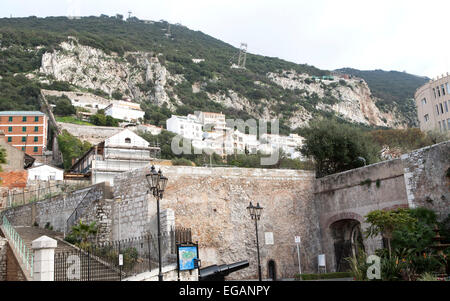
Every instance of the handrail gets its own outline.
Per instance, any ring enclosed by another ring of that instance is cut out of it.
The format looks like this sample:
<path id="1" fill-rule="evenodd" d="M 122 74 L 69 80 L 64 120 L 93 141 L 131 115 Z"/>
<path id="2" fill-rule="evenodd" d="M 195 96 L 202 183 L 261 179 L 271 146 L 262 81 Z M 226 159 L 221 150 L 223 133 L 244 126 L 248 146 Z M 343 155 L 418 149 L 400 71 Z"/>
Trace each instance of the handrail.
<path id="1" fill-rule="evenodd" d="M 87 202 L 86 199 L 89 194 L 93 191 L 95 191 L 97 186 L 92 186 L 92 188 L 88 191 L 72 213 L 69 217 L 66 222 L 66 232 L 64 233 L 69 233 L 70 231 L 71 226 L 75 225 L 76 220 L 77 222 L 78 217 L 82 215 L 84 213 L 84 209 L 88 206 L 85 206 Z"/>
<path id="2" fill-rule="evenodd" d="M 34 255 L 33 251 L 28 248 L 23 240 L 5 216 L 3 216 L 3 221 L 2 225 L 5 233 L 4 233 L 8 238 L 12 246 L 16 251 L 25 268 L 29 273 L 31 277 L 33 277 Z"/>

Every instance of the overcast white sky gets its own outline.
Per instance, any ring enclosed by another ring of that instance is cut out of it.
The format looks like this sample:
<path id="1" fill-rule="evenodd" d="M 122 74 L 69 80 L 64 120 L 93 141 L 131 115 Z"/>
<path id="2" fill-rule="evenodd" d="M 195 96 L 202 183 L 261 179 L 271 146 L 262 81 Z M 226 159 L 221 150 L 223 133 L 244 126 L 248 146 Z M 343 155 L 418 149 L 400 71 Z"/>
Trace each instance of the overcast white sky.
<path id="1" fill-rule="evenodd" d="M 0 17 L 24 17 L 32 15 L 43 17 L 47 16 L 80 15 L 84 16 L 105 14 L 112 15 L 119 13 L 127 16 L 129 11 L 140 19 L 158 20 L 163 19 L 171 23 L 180 23 L 194 30 L 199 30 L 239 48 L 241 42 L 247 42 L 249 52 L 268 56 L 277 57 L 298 63 L 305 63 L 329 70 L 344 67 L 350 67 L 363 70 L 378 69 L 404 71 L 414 74 L 433 77 L 450 71 L 450 0 L 430 0 L 426 1 L 408 0 L 229 0 L 131 0 L 124 1 L 106 0 L 42 0 L 38 1 L 12 0 L 0 0 Z"/>

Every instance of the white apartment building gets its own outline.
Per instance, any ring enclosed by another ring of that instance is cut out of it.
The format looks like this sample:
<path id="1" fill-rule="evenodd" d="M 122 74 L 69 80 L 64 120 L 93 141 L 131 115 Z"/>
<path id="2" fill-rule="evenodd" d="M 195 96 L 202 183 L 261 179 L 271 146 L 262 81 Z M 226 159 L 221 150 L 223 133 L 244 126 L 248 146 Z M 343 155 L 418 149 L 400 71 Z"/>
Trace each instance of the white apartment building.
<path id="1" fill-rule="evenodd" d="M 254 135 L 246 134 L 236 130 L 227 127 L 226 122 L 225 115 L 220 113 L 200 112 L 196 112 L 195 115 L 191 114 L 187 116 L 178 116 L 174 115 L 166 121 L 167 126 L 167 130 L 191 140 L 194 147 L 198 149 L 208 149 L 222 156 L 238 153 L 239 154 L 255 154 L 259 151 L 266 154 L 269 154 L 281 148 L 291 159 L 302 158 L 301 153 L 296 149 L 302 146 L 304 138 L 296 134 L 292 134 L 285 136 L 266 134 L 261 135 L 260 140 Z"/>
<path id="2" fill-rule="evenodd" d="M 221 131 L 227 129 L 226 124 L 226 119 L 225 115 L 221 113 L 203 112 L 195 112 L 196 117 L 197 117 L 199 122 L 203 124 L 203 126 L 206 126 L 205 130 Z M 211 127 L 207 126 L 211 124 Z"/>
<path id="3" fill-rule="evenodd" d="M 197 116 L 193 115 L 192 113 L 187 116 L 182 116 L 172 115 L 171 118 L 167 119 L 166 124 L 167 130 L 182 136 L 188 139 L 200 141 L 203 140 L 203 124 L 198 120 Z"/>
<path id="4" fill-rule="evenodd" d="M 302 158 L 301 153 L 296 149 L 303 145 L 304 138 L 296 134 L 291 134 L 288 136 L 284 136 L 272 134 L 262 134 L 261 137 L 261 142 L 259 150 L 264 153 L 270 153 L 275 151 L 279 149 L 283 150 L 287 155 L 289 157 L 293 159 Z"/>
<path id="5" fill-rule="evenodd" d="M 257 153 L 258 149 L 259 142 L 256 135 L 250 135 L 242 133 L 239 131 L 228 128 L 228 129 L 221 131 L 215 131 L 205 132 L 204 134 L 206 146 L 207 147 L 212 150 L 216 153 L 220 155 L 227 155 L 236 153 L 241 154 L 245 154 L 247 151 L 249 154 L 253 154 Z"/>
<path id="6" fill-rule="evenodd" d="M 450 76 L 447 72 L 447 75 L 430 81 L 418 89 L 415 94 L 415 99 L 420 127 L 421 131 L 429 131 L 434 130 L 442 132 L 450 132 Z"/>
<path id="7" fill-rule="evenodd" d="M 111 104 L 105 108 L 105 115 L 110 116 L 114 118 L 131 122 L 138 122 L 141 118 L 143 119 L 145 112 L 141 110 L 140 105 L 136 103 L 125 101 L 119 101 Z"/>

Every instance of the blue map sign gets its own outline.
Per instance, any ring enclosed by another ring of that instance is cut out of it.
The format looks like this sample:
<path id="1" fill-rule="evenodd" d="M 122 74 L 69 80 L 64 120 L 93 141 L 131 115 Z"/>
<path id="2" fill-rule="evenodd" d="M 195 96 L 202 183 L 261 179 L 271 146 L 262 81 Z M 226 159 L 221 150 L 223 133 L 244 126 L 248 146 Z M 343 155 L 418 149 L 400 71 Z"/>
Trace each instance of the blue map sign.
<path id="1" fill-rule="evenodd" d="M 178 246 L 178 257 L 179 263 L 178 263 L 180 272 L 181 271 L 186 270 L 191 270 L 195 269 L 195 267 L 194 260 L 198 258 L 198 247 L 196 246 Z"/>

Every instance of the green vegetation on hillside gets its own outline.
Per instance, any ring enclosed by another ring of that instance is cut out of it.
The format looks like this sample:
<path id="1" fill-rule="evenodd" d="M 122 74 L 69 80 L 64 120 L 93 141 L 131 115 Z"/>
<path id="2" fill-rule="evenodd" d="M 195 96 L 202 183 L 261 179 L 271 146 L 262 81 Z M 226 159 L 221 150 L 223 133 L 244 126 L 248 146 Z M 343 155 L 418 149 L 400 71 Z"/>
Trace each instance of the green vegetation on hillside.
<path id="1" fill-rule="evenodd" d="M 62 134 L 57 137 L 58 145 L 61 152 L 63 156 L 63 165 L 65 170 L 68 170 L 72 165 L 72 160 L 79 158 L 87 152 L 92 146 L 89 142 L 85 141 L 83 142 L 74 136 L 69 133 L 65 130 L 63 130 Z"/>

